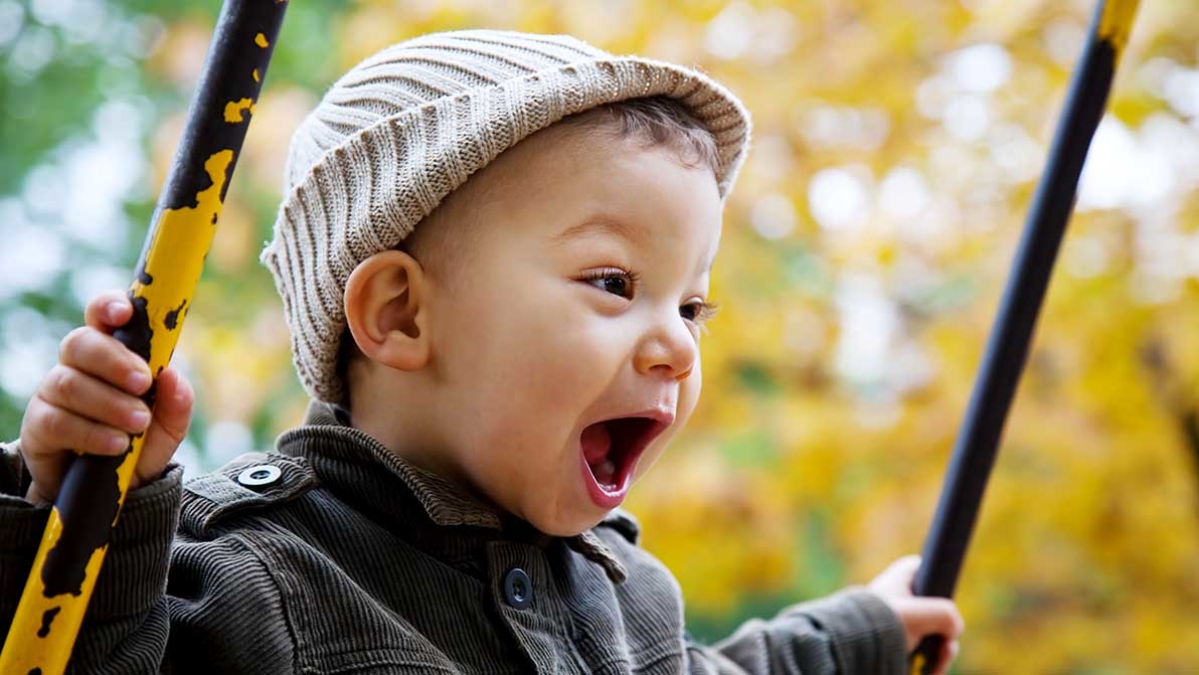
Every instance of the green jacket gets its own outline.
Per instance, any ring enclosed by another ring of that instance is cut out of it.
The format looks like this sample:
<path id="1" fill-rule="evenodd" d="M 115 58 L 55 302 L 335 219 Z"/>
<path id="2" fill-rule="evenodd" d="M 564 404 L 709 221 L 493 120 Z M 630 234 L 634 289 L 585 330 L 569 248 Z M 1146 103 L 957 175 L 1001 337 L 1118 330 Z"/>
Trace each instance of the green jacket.
<path id="1" fill-rule="evenodd" d="M 828 598 L 789 607 L 769 621 L 753 620 L 714 647 L 698 644 L 684 631 L 681 589 L 666 567 L 638 546 L 638 524 L 619 509 L 592 530 L 568 539 L 542 535 L 524 522 L 494 512 L 455 491 L 449 483 L 402 460 L 347 422 L 336 407 L 313 403 L 304 425 L 280 436 L 275 453 L 243 456 L 216 472 L 182 484 L 182 468 L 172 465 L 161 479 L 129 494 L 70 665 L 74 673 L 298 673 L 645 674 L 706 673 L 799 674 L 852 673 L 896 675 L 906 672 L 903 628 L 879 597 L 864 589 L 848 589 Z M 49 511 L 19 498 L 29 480 L 11 446 L 0 469 L 0 624 L 7 631 Z"/>

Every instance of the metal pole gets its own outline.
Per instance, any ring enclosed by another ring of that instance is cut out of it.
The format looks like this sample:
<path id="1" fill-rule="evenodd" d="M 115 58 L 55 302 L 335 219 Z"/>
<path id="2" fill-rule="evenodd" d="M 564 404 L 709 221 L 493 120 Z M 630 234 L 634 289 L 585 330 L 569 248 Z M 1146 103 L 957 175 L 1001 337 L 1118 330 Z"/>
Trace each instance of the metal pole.
<path id="1" fill-rule="evenodd" d="M 1035 324 L 1073 205 L 1078 182 L 1089 145 L 1103 113 L 1120 53 L 1128 38 L 1139 0 L 1102 0 L 1096 10 L 1086 46 L 1072 82 L 1046 166 L 1033 200 L 1024 232 L 989 341 L 962 430 L 958 436 L 937 510 L 923 550 L 923 561 L 912 588 L 917 595 L 952 597 L 1017 384 L 1024 368 Z M 928 674 L 935 669 L 943 642 L 941 637 L 926 637 L 912 654 L 911 673 Z"/>
<path id="2" fill-rule="evenodd" d="M 182 138 L 157 205 L 129 294 L 134 307 L 133 318 L 114 336 L 148 363 L 155 378 L 169 362 L 188 311 L 213 237 L 220 210 L 248 127 L 286 7 L 286 0 L 225 0 Z M 0 673 L 51 675 L 64 672 L 103 563 L 111 530 L 115 527 L 142 447 L 144 434 L 132 435 L 125 454 L 115 457 L 81 455 L 73 460 L 61 487 L 0 656 Z M 143 399 L 152 410 L 156 391 L 153 385 Z"/>

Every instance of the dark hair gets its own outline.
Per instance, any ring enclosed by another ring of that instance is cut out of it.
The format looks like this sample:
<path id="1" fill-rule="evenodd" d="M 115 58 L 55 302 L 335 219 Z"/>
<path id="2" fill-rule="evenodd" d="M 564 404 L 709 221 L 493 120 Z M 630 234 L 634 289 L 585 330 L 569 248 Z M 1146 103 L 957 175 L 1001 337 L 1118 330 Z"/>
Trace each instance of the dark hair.
<path id="1" fill-rule="evenodd" d="M 718 165 L 716 140 L 713 134 L 677 99 L 659 95 L 625 100 L 603 105 L 563 118 L 558 124 L 576 125 L 588 129 L 613 130 L 617 138 L 637 138 L 643 140 L 645 147 L 665 146 L 677 151 L 681 162 L 692 168 L 707 166 L 715 173 Z"/>

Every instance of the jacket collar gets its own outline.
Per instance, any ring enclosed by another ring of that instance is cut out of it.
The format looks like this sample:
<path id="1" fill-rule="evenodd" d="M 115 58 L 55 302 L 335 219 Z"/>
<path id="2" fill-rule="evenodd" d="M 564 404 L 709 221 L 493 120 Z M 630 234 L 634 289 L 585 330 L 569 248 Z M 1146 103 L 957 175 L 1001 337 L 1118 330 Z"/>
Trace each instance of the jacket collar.
<path id="1" fill-rule="evenodd" d="M 353 426 L 348 412 L 333 404 L 311 400 L 302 426 L 285 433 L 278 440 L 278 451 L 282 454 L 307 457 L 323 482 L 337 484 L 343 476 L 337 465 L 342 462 L 368 463 L 399 479 L 419 504 L 432 523 L 443 528 L 475 527 L 515 536 L 543 546 L 556 538 L 537 531 L 526 522 L 480 502 L 437 474 L 416 466 L 389 450 L 374 438 Z M 565 544 L 586 558 L 602 566 L 613 583 L 622 583 L 627 577 L 627 569 L 591 529 L 573 537 L 563 538 Z M 340 461 L 331 461 L 330 449 L 339 456 Z"/>

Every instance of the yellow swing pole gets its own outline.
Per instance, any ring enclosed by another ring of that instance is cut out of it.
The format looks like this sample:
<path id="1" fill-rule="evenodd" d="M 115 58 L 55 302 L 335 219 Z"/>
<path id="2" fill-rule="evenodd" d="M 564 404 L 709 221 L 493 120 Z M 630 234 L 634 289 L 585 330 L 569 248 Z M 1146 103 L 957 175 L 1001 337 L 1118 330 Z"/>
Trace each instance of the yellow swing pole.
<path id="1" fill-rule="evenodd" d="M 225 0 L 184 132 L 155 211 L 132 285 L 128 292 L 134 307 L 133 319 L 114 336 L 148 363 L 155 377 L 169 364 L 216 230 L 216 224 L 254 108 L 286 7 L 286 0 Z M 117 523 L 142 446 L 144 434 L 132 435 L 125 453 L 116 457 L 81 455 L 73 460 L 52 511 L 0 656 L 0 673 L 7 675 L 56 675 L 65 671 L 106 553 L 110 533 Z M 155 386 L 142 399 L 153 408 Z"/>

